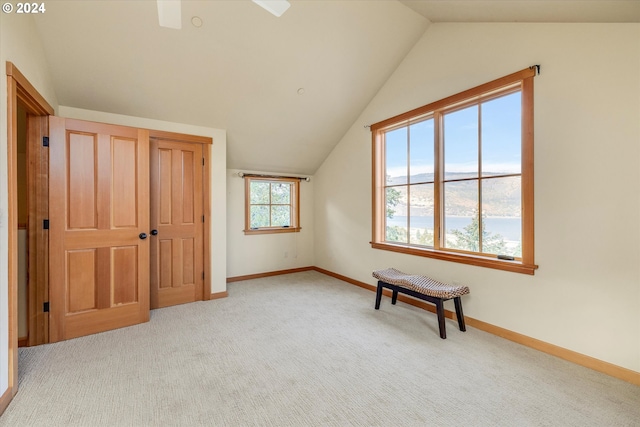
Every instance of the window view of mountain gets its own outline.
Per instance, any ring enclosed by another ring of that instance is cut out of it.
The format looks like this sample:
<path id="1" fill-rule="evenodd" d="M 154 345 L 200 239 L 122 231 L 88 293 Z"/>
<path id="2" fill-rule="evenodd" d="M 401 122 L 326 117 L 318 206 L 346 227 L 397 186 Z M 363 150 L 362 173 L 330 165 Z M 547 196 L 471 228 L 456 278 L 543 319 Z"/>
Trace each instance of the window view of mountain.
<path id="1" fill-rule="evenodd" d="M 521 256 L 521 190 L 520 177 L 505 177 L 482 179 L 482 190 L 479 190 L 477 181 L 454 181 L 467 178 L 477 178 L 477 174 L 467 173 L 449 173 L 447 177 L 455 182 L 444 183 L 444 214 L 443 218 L 445 235 L 444 245 L 449 248 L 500 255 Z M 387 189 L 387 240 L 400 243 L 408 243 L 429 246 L 433 244 L 434 222 L 434 206 L 433 173 L 413 174 L 409 179 L 412 185 L 408 185 L 406 176 L 387 178 Z M 481 191 L 482 213 L 478 212 L 479 191 Z M 496 175 L 485 171 L 482 176 L 488 177 Z M 480 227 L 482 227 L 482 239 L 480 239 Z"/>
<path id="2" fill-rule="evenodd" d="M 490 180 L 493 188 L 490 192 L 484 191 L 482 199 L 484 213 L 490 217 L 504 217 L 519 218 L 521 214 L 520 197 L 520 178 L 495 178 Z M 453 216 L 471 217 L 478 206 L 478 198 L 477 185 L 474 181 L 473 185 L 461 186 L 456 186 L 445 192 L 445 198 L 446 214 Z M 425 215 L 433 215 L 433 186 L 419 185 L 412 185 L 411 194 L 412 215 L 420 214 Z M 418 183 L 433 182 L 434 178 L 433 173 L 424 173 L 410 176 L 411 183 Z M 403 191 L 396 207 L 397 211 L 406 212 L 408 204 L 405 191 Z M 406 184 L 406 177 L 392 177 L 387 180 L 388 185 L 399 185 Z M 449 173 L 453 180 L 476 177 L 478 176 L 467 173 Z M 485 172 L 485 177 L 493 174 Z"/>

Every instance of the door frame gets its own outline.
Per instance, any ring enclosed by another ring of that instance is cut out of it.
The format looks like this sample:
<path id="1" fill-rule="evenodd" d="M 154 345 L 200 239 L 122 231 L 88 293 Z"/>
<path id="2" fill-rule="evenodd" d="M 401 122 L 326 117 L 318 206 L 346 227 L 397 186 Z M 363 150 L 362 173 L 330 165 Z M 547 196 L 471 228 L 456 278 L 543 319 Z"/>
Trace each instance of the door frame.
<path id="1" fill-rule="evenodd" d="M 202 300 L 206 301 L 211 299 L 211 254 L 210 250 L 211 228 L 211 212 L 210 199 L 211 187 L 210 178 L 211 174 L 210 167 L 210 148 L 213 142 L 212 137 L 207 137 L 155 130 L 149 130 L 149 139 L 167 140 L 203 144 L 202 154 L 204 163 L 203 168 L 203 181 L 202 185 L 203 197 L 203 214 L 205 218 L 203 232 L 203 253 L 204 271 L 205 275 L 204 279 Z"/>
<path id="2" fill-rule="evenodd" d="M 54 115 L 54 110 L 12 62 L 6 61 L 7 89 L 7 167 L 8 201 L 8 258 L 7 262 L 8 280 L 8 317 L 9 333 L 8 376 L 8 388 L 0 397 L 0 414 L 4 411 L 18 390 L 18 323 L 17 302 L 18 286 L 17 273 L 18 269 L 17 228 L 17 145 L 18 141 L 17 130 L 17 109 L 19 102 L 23 105 L 28 115 L 35 116 L 34 120 L 46 121 L 49 115 Z"/>
<path id="3" fill-rule="evenodd" d="M 49 218 L 48 182 L 49 172 L 49 147 L 43 147 L 43 137 L 49 135 L 49 116 L 27 116 L 27 171 L 28 241 L 27 245 L 28 251 L 27 309 L 28 315 L 28 335 L 27 346 L 33 346 L 49 342 L 49 313 L 44 311 L 44 306 L 49 300 L 49 230 L 44 228 L 44 220 Z"/>

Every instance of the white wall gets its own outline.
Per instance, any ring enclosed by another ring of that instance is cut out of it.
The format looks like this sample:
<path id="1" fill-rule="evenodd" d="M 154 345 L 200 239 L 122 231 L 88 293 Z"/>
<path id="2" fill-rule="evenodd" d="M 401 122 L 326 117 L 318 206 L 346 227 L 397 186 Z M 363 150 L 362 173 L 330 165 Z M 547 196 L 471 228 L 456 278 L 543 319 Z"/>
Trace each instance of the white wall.
<path id="1" fill-rule="evenodd" d="M 472 293 L 464 299 L 465 315 L 633 370 L 640 371 L 640 145 L 640 24 L 433 24 L 346 134 L 316 174 L 316 266 L 374 285 L 370 271 L 392 266 L 405 271 L 430 275 L 437 279 L 468 284 Z M 535 253 L 539 271 L 530 276 L 371 249 L 371 135 L 362 127 L 525 68 L 534 64 L 542 64 L 541 74 L 535 78 Z"/>
<path id="2" fill-rule="evenodd" d="M 226 292 L 226 162 L 226 130 L 196 126 L 149 119 L 60 106 L 59 115 L 63 117 L 149 129 L 210 137 L 214 140 L 210 148 L 210 167 L 211 179 L 210 183 L 211 195 L 211 216 L 212 220 L 211 229 L 211 293 Z"/>
<path id="3" fill-rule="evenodd" d="M 39 37 L 32 18 L 27 15 L 6 14 L 0 13 L 0 64 L 3 76 L 0 80 L 0 396 L 4 393 L 8 387 L 8 277 L 6 260 L 8 259 L 8 218 L 7 155 L 7 88 L 5 74 L 5 61 L 12 61 L 52 107 L 57 108 L 57 103 L 55 93 L 48 72 L 48 66 L 45 60 Z"/>
<path id="4" fill-rule="evenodd" d="M 227 204 L 228 216 L 227 233 L 228 237 L 227 250 L 228 258 L 227 271 L 228 277 L 234 277 L 273 271 L 314 266 L 314 178 L 309 182 L 301 181 L 300 186 L 300 223 L 302 230 L 299 232 L 270 234 L 244 235 L 244 179 L 238 176 L 239 170 L 229 169 L 227 173 Z M 246 173 L 274 174 L 269 172 L 241 170 Z"/>

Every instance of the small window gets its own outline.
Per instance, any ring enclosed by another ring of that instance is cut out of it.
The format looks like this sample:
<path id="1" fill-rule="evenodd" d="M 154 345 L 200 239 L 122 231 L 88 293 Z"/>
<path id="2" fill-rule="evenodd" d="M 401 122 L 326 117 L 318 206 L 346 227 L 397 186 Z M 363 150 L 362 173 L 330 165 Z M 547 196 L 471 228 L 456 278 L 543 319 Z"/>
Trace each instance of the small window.
<path id="1" fill-rule="evenodd" d="M 299 217 L 299 180 L 288 178 L 274 178 L 254 177 L 245 175 L 245 234 L 258 234 L 292 232 L 300 232 Z"/>
<path id="2" fill-rule="evenodd" d="M 534 69 L 527 69 L 372 125 L 374 170 L 373 235 L 372 244 L 374 248 L 529 274 L 537 268 L 533 260 L 533 86 Z"/>

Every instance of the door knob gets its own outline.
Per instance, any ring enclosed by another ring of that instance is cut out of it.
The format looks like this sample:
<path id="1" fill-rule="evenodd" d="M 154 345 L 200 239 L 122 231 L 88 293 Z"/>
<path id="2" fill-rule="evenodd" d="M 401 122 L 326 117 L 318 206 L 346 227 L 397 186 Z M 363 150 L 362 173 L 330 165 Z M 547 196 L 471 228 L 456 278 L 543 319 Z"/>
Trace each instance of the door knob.
<path id="1" fill-rule="evenodd" d="M 143 240 L 147 238 L 147 234 L 143 232 L 144 233 L 140 233 L 139 236 L 140 239 Z"/>
<path id="2" fill-rule="evenodd" d="M 156 229 L 152 229 L 154 230 L 151 230 L 150 234 L 154 236 L 158 234 L 158 230 Z"/>

